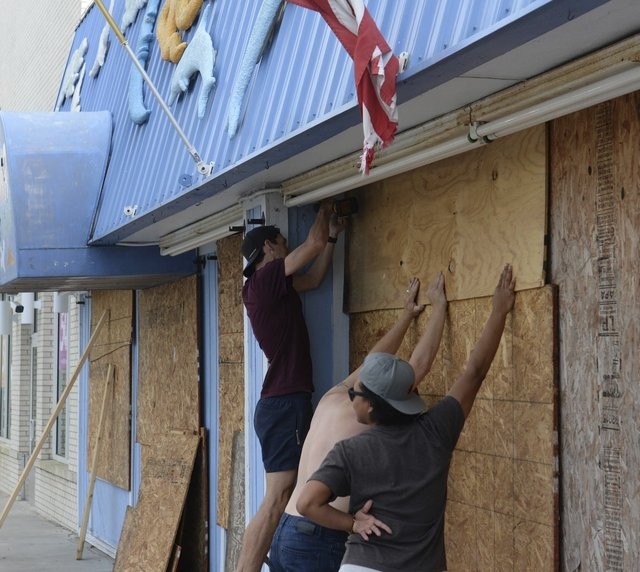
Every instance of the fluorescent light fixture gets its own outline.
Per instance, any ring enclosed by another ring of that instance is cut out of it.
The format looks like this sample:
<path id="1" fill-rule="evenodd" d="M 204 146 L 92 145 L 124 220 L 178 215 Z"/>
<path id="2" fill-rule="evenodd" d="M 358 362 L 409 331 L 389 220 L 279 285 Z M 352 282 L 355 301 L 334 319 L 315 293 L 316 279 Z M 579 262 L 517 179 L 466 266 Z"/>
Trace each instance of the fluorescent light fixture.
<path id="1" fill-rule="evenodd" d="M 160 241 L 160 254 L 173 256 L 180 254 L 233 234 L 228 227 L 242 225 L 244 220 L 244 208 L 238 204 L 162 237 Z"/>
<path id="2" fill-rule="evenodd" d="M 289 198 L 285 197 L 285 206 L 292 207 L 316 202 L 325 198 L 411 170 L 426 164 L 432 163 L 460 153 L 478 146 L 466 136 L 461 136 L 440 144 L 409 155 L 405 155 L 379 166 L 372 167 L 369 175 L 365 177 L 359 172 L 320 187 Z"/>
<path id="3" fill-rule="evenodd" d="M 497 119 L 475 125 L 472 133 L 477 136 L 476 142 L 466 136 L 457 135 L 446 141 L 416 152 L 411 152 L 411 146 L 404 147 L 395 152 L 390 148 L 386 157 L 381 157 L 379 165 L 372 168 L 369 176 L 363 176 L 359 173 L 348 174 L 343 177 L 338 176 L 345 172 L 343 168 L 329 169 L 325 168 L 326 175 L 317 177 L 315 183 L 307 182 L 302 178 L 289 185 L 283 184 L 284 203 L 288 207 L 304 205 L 354 189 L 476 148 L 499 137 L 505 136 L 629 93 L 640 90 L 640 65 L 637 64 L 632 68 L 552 98 Z M 420 133 L 415 138 L 419 144 Z M 326 184 L 319 183 L 323 178 Z"/>
<path id="4" fill-rule="evenodd" d="M 490 122 L 478 126 L 476 131 L 479 136 L 491 139 L 508 135 L 574 112 L 635 91 L 640 90 L 640 64 L 633 68 L 593 83 L 584 87 L 573 90 L 567 93 Z"/>

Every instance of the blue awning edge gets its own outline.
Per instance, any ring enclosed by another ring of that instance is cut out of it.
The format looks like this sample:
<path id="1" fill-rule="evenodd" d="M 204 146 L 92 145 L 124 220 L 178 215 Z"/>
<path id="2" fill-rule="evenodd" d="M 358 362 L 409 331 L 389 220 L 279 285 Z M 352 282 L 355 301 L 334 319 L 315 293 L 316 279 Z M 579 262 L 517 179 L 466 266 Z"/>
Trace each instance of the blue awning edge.
<path id="1" fill-rule="evenodd" d="M 39 113 L 0 112 L 0 291 L 7 293 L 26 291 L 111 289 L 116 288 L 143 288 L 163 283 L 194 272 L 193 256 L 189 254 L 179 257 L 161 257 L 156 246 L 129 248 L 115 246 L 95 247 L 87 245 L 109 159 L 113 124 L 110 111 L 86 113 L 63 112 Z"/>

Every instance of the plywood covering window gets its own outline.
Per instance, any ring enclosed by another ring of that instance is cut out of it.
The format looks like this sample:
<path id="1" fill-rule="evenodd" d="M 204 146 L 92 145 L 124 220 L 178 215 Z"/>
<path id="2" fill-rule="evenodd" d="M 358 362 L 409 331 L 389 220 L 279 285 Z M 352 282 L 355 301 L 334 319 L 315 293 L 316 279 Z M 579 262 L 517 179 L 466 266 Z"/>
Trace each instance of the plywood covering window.
<path id="1" fill-rule="evenodd" d="M 429 406 L 444 396 L 463 369 L 491 310 L 491 295 L 504 262 L 513 263 L 518 293 L 493 365 L 480 391 L 454 453 L 449 476 L 445 537 L 449 570 L 557 570 L 559 547 L 556 357 L 557 337 L 556 314 L 557 296 L 555 287 L 545 285 L 547 198 L 546 128 L 541 126 L 495 142 L 473 152 L 382 181 L 356 192 L 361 209 L 353 220 L 348 237 L 347 305 L 351 314 L 350 337 L 350 368 L 355 369 L 375 342 L 396 320 L 409 279 L 418 276 L 424 289 L 419 301 L 426 302 L 425 289 L 437 271 L 444 272 L 449 307 L 442 342 L 431 371 L 418 389 Z M 407 360 L 429 316 L 429 307 L 406 335 L 399 354 Z"/>
<path id="2" fill-rule="evenodd" d="M 640 409 L 640 359 L 638 351 L 640 329 L 640 91 L 553 121 L 550 128 L 550 275 L 560 289 L 559 322 L 560 341 L 559 370 L 562 409 L 560 439 L 561 443 L 563 516 L 563 568 L 567 570 L 598 570 L 623 571 L 638 570 L 640 549 Z"/>
<path id="3" fill-rule="evenodd" d="M 90 356 L 88 460 L 91 466 L 96 440 L 102 399 L 104 394 L 107 375 L 110 365 L 113 372 L 113 381 L 106 412 L 103 433 L 103 444 L 100 457 L 97 461 L 97 474 L 99 478 L 126 490 L 130 489 L 131 393 L 131 349 L 133 322 L 133 308 L 134 292 L 127 290 L 92 292 L 92 315 L 94 322 L 106 311 L 108 315 L 107 323 L 96 340 Z"/>
<path id="4" fill-rule="evenodd" d="M 242 284 L 242 266 L 241 249 L 242 235 L 238 234 L 217 242 L 218 269 L 218 297 L 219 405 L 218 482 L 216 523 L 227 530 L 227 567 L 232 570 L 237 559 L 244 528 L 244 344 L 243 308 L 241 296 Z"/>
<path id="5" fill-rule="evenodd" d="M 348 274 L 347 306 L 350 313 L 398 307 L 397 292 L 405 287 L 411 277 L 418 276 L 426 285 L 437 271 L 446 271 L 448 300 L 456 300 L 491 295 L 497 275 L 505 262 L 513 263 L 518 290 L 542 286 L 544 282 L 547 188 L 546 129 L 542 126 L 498 140 L 468 153 L 369 185 L 356 193 L 361 211 L 352 219 L 347 246 Z"/>
<path id="6" fill-rule="evenodd" d="M 198 319 L 198 281 L 195 275 L 176 282 L 141 291 L 138 296 L 139 336 L 139 374 L 137 427 L 142 459 L 140 491 L 137 506 L 127 510 L 114 571 L 178 569 L 178 561 L 187 570 L 206 570 L 206 523 L 203 513 L 183 513 L 188 492 L 193 489 L 193 469 L 201 441 L 200 426 L 200 399 Z M 199 506 L 207 506 L 206 480 L 200 480 Z M 204 540 L 196 549 L 188 547 L 190 537 Z M 185 530 L 185 539 L 178 528 Z M 180 546 L 180 550 L 174 549 L 174 543 Z"/>

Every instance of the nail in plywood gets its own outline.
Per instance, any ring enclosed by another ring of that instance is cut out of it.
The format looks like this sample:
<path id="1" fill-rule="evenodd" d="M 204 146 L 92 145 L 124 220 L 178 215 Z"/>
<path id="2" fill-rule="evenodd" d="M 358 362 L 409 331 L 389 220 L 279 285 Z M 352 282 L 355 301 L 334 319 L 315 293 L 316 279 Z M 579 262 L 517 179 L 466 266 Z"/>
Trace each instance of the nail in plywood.
<path id="1" fill-rule="evenodd" d="M 560 330 L 561 448 L 563 472 L 563 556 L 566 569 L 626 571 L 637 569 L 637 556 L 640 552 L 640 449 L 638 445 L 638 405 L 640 401 L 638 342 L 640 338 L 640 321 L 638 317 L 640 286 L 640 160 L 640 92 L 631 94 L 553 121 L 550 130 L 550 211 L 550 265 L 552 278 L 560 287 L 559 326 Z"/>
<path id="2" fill-rule="evenodd" d="M 544 241 L 546 226 L 546 138 L 544 125 L 493 142 L 460 156 L 429 165 L 366 187 L 355 193 L 360 203 L 359 215 L 353 217 L 348 238 L 348 308 L 350 313 L 397 307 L 397 294 L 413 275 L 427 285 L 437 271 L 446 272 L 448 299 L 455 300 L 491 295 L 495 284 L 495 270 L 507 262 L 513 262 L 519 290 L 543 286 L 545 250 Z"/>
<path id="3" fill-rule="evenodd" d="M 166 570 L 171 556 L 177 531 L 192 473 L 200 436 L 175 432 L 155 435 L 148 445 L 142 445 L 142 473 L 139 497 L 136 508 L 128 508 L 115 562 L 114 572 L 145 572 Z"/>
<path id="4" fill-rule="evenodd" d="M 241 248 L 242 236 L 238 234 L 218 241 L 217 245 L 218 267 L 218 306 L 219 396 L 219 417 L 217 523 L 224 528 L 230 529 L 230 506 L 233 493 L 233 483 L 239 481 L 232 476 L 243 470 L 243 466 L 238 466 L 238 457 L 233 455 L 234 439 L 243 434 L 244 424 L 244 368 L 242 286 L 242 265 Z"/>
<path id="5" fill-rule="evenodd" d="M 555 291 L 552 287 L 517 292 L 514 311 L 509 316 L 498 351 L 464 428 L 453 457 L 449 478 L 445 540 L 449 570 L 491 570 L 500 569 L 523 570 L 554 570 L 558 561 L 558 485 L 556 440 L 555 333 L 554 321 Z M 418 387 L 427 404 L 433 404 L 443 396 L 463 369 L 490 312 L 491 297 L 451 302 L 439 352 L 429 373 Z M 386 310 L 353 315 L 351 319 L 352 368 L 356 366 L 373 344 L 395 320 L 398 311 Z M 428 315 L 423 314 L 409 334 L 412 343 L 404 342 L 400 355 L 407 357 L 425 326 Z"/>
<path id="6" fill-rule="evenodd" d="M 97 462 L 96 476 L 125 490 L 130 490 L 131 374 L 131 346 L 133 322 L 133 292 L 128 290 L 116 291 L 92 291 L 92 314 L 94 318 L 104 311 L 108 311 L 108 320 L 97 339 L 90 356 L 89 384 L 88 447 L 88 466 L 91 466 L 96 441 L 101 399 L 104 391 L 108 366 L 113 365 L 113 381 L 109 407 L 105 420 L 103 443 L 100 457 Z"/>
<path id="7" fill-rule="evenodd" d="M 200 425 L 200 399 L 199 392 L 197 278 L 193 275 L 176 282 L 141 291 L 138 296 L 139 310 L 139 386 L 137 424 L 138 443 L 151 444 L 155 435 L 175 430 L 198 433 Z"/>

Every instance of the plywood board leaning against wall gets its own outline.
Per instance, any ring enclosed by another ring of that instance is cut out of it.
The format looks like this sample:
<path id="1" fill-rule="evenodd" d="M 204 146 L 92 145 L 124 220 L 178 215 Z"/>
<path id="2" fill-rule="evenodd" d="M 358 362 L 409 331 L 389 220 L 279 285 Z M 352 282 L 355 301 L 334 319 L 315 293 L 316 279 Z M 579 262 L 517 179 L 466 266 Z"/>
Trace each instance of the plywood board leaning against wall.
<path id="1" fill-rule="evenodd" d="M 92 320 L 97 320 L 104 310 L 108 310 L 108 320 L 91 350 L 89 375 L 88 454 L 88 466 L 92 465 L 102 398 L 109 364 L 114 367 L 114 381 L 106 412 L 102 446 L 100 456 L 97 461 L 97 477 L 116 485 L 125 490 L 130 490 L 131 378 L 131 348 L 133 321 L 133 291 L 116 291 L 93 291 L 91 296 L 92 308 Z"/>
<path id="2" fill-rule="evenodd" d="M 157 436 L 152 444 L 142 446 L 142 477 L 138 503 L 135 508 L 128 507 L 114 567 L 114 572 L 149 571 L 165 571 L 172 553 L 177 530 L 191 477 L 199 440 L 199 435 L 183 434 L 175 432 Z"/>
<path id="3" fill-rule="evenodd" d="M 200 425 L 198 314 L 197 278 L 192 276 L 170 284 L 140 291 L 138 299 L 139 309 L 139 380 L 137 426 L 137 440 L 143 444 L 152 444 L 157 435 L 173 430 L 198 432 Z"/>
<path id="4" fill-rule="evenodd" d="M 515 307 L 508 318 L 504 335 L 490 371 L 482 386 L 454 453 L 449 478 L 445 539 L 449 570 L 457 571 L 506 569 L 552 571 L 557 569 L 559 550 L 558 477 L 557 468 L 557 395 L 555 381 L 555 288 L 548 286 L 517 293 Z M 491 310 L 491 297 L 451 302 L 439 352 L 430 372 L 419 386 L 420 393 L 430 406 L 444 396 L 465 365 Z M 396 319 L 398 311 L 388 310 L 351 315 L 351 368 L 357 367 L 368 350 Z M 430 311 L 428 307 L 408 333 L 398 354 L 407 359 L 426 324 Z"/>
<path id="5" fill-rule="evenodd" d="M 349 313 L 398 307 L 395 293 L 414 275 L 427 284 L 438 270 L 446 273 L 448 299 L 455 300 L 490 295 L 495 285 L 494 270 L 511 261 L 518 279 L 517 290 L 544 285 L 547 180 L 546 163 L 546 133 L 544 125 L 504 138 L 464 154 L 367 186 L 355 193 L 360 204 L 359 213 L 353 217 L 348 235 L 348 281 L 347 304 Z"/>
<path id="6" fill-rule="evenodd" d="M 244 426 L 244 345 L 243 309 L 241 296 L 242 284 L 242 262 L 241 251 L 242 235 L 238 234 L 218 241 L 217 246 L 218 268 L 218 289 L 219 397 L 218 495 L 217 523 L 224 528 L 230 529 L 230 507 L 235 485 L 244 480 L 233 477 L 239 471 L 243 474 L 243 467 L 233 455 L 234 438 L 242 434 Z M 229 542 L 239 544 L 242 528 L 229 538 Z M 233 521 L 237 521 L 237 515 L 233 515 Z"/>
<path id="7" fill-rule="evenodd" d="M 640 230 L 640 93 L 637 92 L 553 121 L 550 131 L 550 260 L 551 278 L 560 288 L 559 326 L 560 344 L 559 379 L 561 404 L 560 444 L 562 466 L 563 532 L 563 568 L 567 570 L 607 570 L 618 572 L 637 569 L 640 550 L 640 459 L 638 413 L 640 398 L 638 342 L 640 338 Z"/>
<path id="8" fill-rule="evenodd" d="M 183 511 L 183 515 L 175 543 L 180 548 L 177 571 L 208 570 L 209 508 L 209 495 L 208 446 L 205 429 L 202 429 L 197 452 Z"/>

